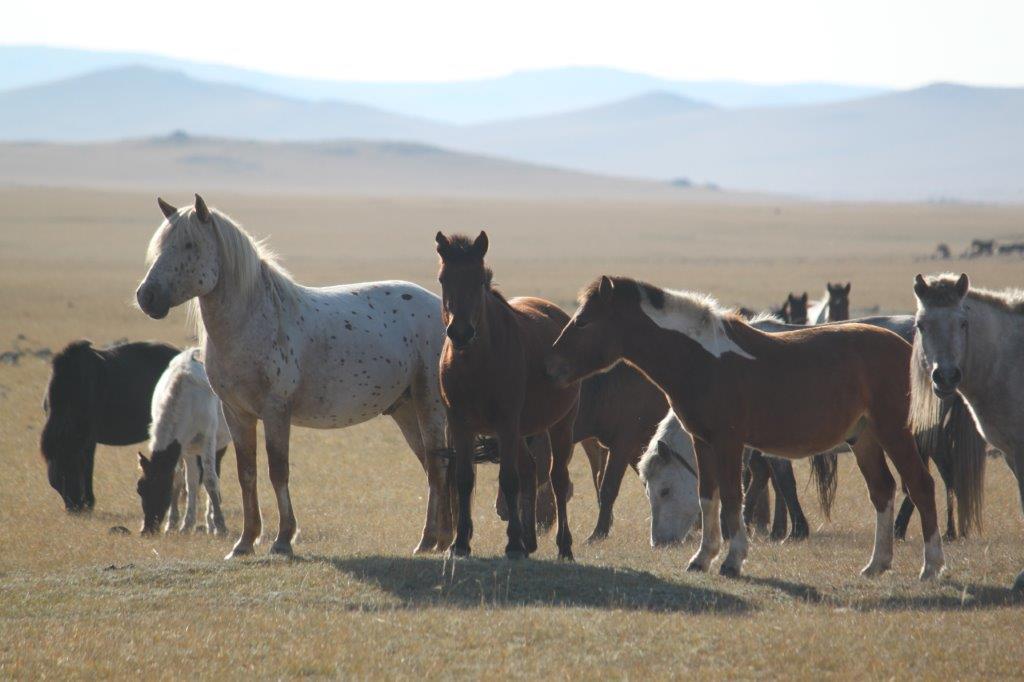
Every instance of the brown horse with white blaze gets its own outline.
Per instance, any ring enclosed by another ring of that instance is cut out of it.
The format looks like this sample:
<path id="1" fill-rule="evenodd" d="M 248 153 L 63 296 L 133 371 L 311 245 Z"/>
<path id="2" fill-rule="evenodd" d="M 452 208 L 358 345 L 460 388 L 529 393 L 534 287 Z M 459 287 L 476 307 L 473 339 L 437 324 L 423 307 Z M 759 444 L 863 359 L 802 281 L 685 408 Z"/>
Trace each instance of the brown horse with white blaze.
<path id="1" fill-rule="evenodd" d="M 910 345 L 893 333 L 867 325 L 845 324 L 772 334 L 759 331 L 706 296 L 664 290 L 632 279 L 602 277 L 583 291 L 577 312 L 558 338 L 548 362 L 549 372 L 561 382 L 573 382 L 623 360 L 639 369 L 664 390 L 686 430 L 693 436 L 697 455 L 703 528 L 701 547 L 690 563 L 689 570 L 706 571 L 719 550 L 719 499 L 723 508 L 722 521 L 730 550 L 719 571 L 724 575 L 738 576 L 747 553 L 747 538 L 741 516 L 742 451 L 745 445 L 790 458 L 805 458 L 856 437 L 854 452 L 876 511 L 874 554 L 862 573 L 876 576 L 889 568 L 892 560 L 894 480 L 885 462 L 885 453 L 893 461 L 921 514 L 925 550 L 922 580 L 939 574 L 944 562 L 936 518 L 933 479 L 924 467 L 908 425 Z"/>
<path id="2" fill-rule="evenodd" d="M 442 261 L 438 278 L 442 288 L 442 318 L 447 330 L 440 362 L 441 395 L 448 411 L 450 445 L 454 449 L 460 518 L 451 551 L 452 556 L 468 556 L 472 532 L 471 499 L 475 476 L 472 459 L 475 439 L 480 433 L 497 436 L 499 452 L 499 484 L 505 499 L 519 503 L 509 505 L 506 556 L 519 559 L 536 550 L 536 466 L 523 438 L 545 432 L 549 435 L 552 451 L 550 476 L 556 504 L 558 558 L 573 559 L 566 507 L 570 485 L 568 467 L 573 448 L 573 426 L 578 411 L 579 385 L 573 381 L 558 386 L 546 372 L 544 358 L 570 316 L 546 300 L 526 297 L 507 300 L 492 286 L 492 273 L 484 264 L 489 239 L 484 231 L 475 239 L 455 234 L 450 238 L 438 231 L 435 242 Z"/>

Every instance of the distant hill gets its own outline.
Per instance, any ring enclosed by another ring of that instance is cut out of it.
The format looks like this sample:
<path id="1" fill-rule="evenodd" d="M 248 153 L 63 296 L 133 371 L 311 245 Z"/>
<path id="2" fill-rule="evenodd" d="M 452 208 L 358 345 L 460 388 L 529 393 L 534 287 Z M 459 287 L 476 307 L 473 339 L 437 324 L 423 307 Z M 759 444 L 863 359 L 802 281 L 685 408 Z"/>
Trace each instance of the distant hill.
<path id="1" fill-rule="evenodd" d="M 466 128 L 447 144 L 467 150 L 600 173 L 649 178 L 685 177 L 738 189 L 792 194 L 831 199 L 880 200 L 939 200 L 1024 201 L 1024 89 L 977 88 L 950 84 L 938 84 L 914 90 L 825 105 L 737 110 L 691 107 L 663 115 L 645 115 L 642 106 L 635 116 L 609 116 L 616 106 L 564 115 L 508 121 Z M 631 101 L 618 105 L 630 111 Z"/>
<path id="2" fill-rule="evenodd" d="M 142 53 L 108 52 L 36 46 L 0 46 L 0 90 L 31 86 L 113 68 L 139 66 L 178 71 L 198 79 L 243 86 L 291 98 L 307 100 L 343 100 L 413 116 L 454 123 L 477 123 L 504 118 L 534 116 L 585 108 L 660 90 L 727 108 L 786 106 L 847 100 L 883 92 L 880 88 L 829 83 L 755 84 L 736 81 L 677 81 L 603 67 L 572 67 L 518 72 L 499 77 L 464 81 L 425 83 L 335 81 L 291 77 L 215 64 L 207 64 Z"/>
<path id="3" fill-rule="evenodd" d="M 247 192 L 389 196 L 491 197 L 548 198 L 584 197 L 592 199 L 607 197 L 682 200 L 734 200 L 742 197 L 701 189 L 679 189 L 668 184 L 603 177 L 447 151 L 434 147 L 410 143 L 342 141 L 318 143 L 266 142 L 203 138 L 177 133 L 169 136 L 109 143 L 71 144 L 39 143 L 0 143 L 0 186 L 53 186 L 199 191 L 214 189 Z"/>
<path id="4" fill-rule="evenodd" d="M 120 139 L 158 134 L 180 129 L 203 135 L 266 139 L 316 139 L 339 138 L 381 139 L 428 139 L 437 135 L 438 124 L 347 102 L 313 102 L 291 99 L 239 86 L 196 80 L 180 73 L 136 66 L 110 69 L 50 83 L 0 93 L 0 140 L 23 140 L 30 139 L 81 141 Z"/>

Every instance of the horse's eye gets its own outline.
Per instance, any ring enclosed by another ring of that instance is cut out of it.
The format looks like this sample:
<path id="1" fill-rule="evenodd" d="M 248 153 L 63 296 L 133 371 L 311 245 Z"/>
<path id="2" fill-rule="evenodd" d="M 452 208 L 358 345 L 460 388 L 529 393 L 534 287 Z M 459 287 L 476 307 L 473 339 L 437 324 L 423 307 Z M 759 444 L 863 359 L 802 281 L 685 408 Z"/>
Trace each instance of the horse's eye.
<path id="1" fill-rule="evenodd" d="M 663 488 L 660 492 L 660 496 L 663 497 L 667 497 L 671 494 L 671 489 L 669 488 Z"/>
<path id="2" fill-rule="evenodd" d="M 194 245 L 193 242 L 186 242 L 185 247 L 183 247 L 187 250 L 191 250 L 192 249 Z"/>

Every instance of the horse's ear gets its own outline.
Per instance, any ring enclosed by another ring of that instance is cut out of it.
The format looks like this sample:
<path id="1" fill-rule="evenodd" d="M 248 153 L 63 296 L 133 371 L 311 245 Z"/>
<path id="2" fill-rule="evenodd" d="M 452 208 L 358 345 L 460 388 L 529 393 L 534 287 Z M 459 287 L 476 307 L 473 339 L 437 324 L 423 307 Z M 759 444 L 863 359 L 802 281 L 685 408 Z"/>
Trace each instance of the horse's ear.
<path id="1" fill-rule="evenodd" d="M 955 289 L 958 295 L 962 299 L 967 294 L 969 287 L 969 279 L 966 273 L 962 273 L 955 285 Z"/>
<path id="2" fill-rule="evenodd" d="M 918 298 L 922 298 L 928 291 L 929 287 L 922 274 L 917 274 L 915 278 L 914 289 L 915 294 Z"/>
<path id="3" fill-rule="evenodd" d="M 852 288 L 852 282 L 847 282 L 845 286 L 843 289 L 844 293 L 848 295 L 850 292 Z"/>
<path id="4" fill-rule="evenodd" d="M 450 240 L 444 235 L 442 231 L 438 231 L 435 236 L 436 246 L 437 253 L 443 258 L 450 244 Z"/>
<path id="5" fill-rule="evenodd" d="M 138 453 L 138 459 L 139 465 L 143 472 L 147 472 L 150 464 L 150 460 L 140 451 Z"/>
<path id="6" fill-rule="evenodd" d="M 614 284 L 608 276 L 602 275 L 599 285 L 598 290 L 599 297 L 603 299 L 610 298 L 613 294 Z"/>
<path id="7" fill-rule="evenodd" d="M 166 218 L 170 218 L 177 213 L 177 208 L 176 208 L 164 200 L 160 197 L 157 197 L 158 205 L 163 214 Z"/>
<path id="8" fill-rule="evenodd" d="M 833 291 L 833 285 L 831 282 L 827 282 L 827 291 L 830 293 L 834 292 Z"/>
<path id="9" fill-rule="evenodd" d="M 196 194 L 195 197 L 195 205 L 194 207 L 198 218 L 200 222 L 205 224 L 210 223 L 211 219 L 210 212 L 204 200 L 200 195 Z"/>
<path id="10" fill-rule="evenodd" d="M 489 240 L 485 231 L 481 231 L 477 238 L 474 241 L 473 248 L 476 255 L 483 259 L 487 252 L 489 244 Z"/>
<path id="11" fill-rule="evenodd" d="M 802 296 L 801 299 L 802 302 L 805 303 L 808 301 L 808 293 L 805 291 Z"/>

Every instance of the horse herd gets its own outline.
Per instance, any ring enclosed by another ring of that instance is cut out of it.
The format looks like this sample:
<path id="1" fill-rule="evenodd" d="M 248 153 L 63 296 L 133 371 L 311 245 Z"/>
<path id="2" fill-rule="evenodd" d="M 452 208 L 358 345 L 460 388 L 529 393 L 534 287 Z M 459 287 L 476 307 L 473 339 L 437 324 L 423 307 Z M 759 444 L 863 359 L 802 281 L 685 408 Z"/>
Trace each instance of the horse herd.
<path id="1" fill-rule="evenodd" d="M 138 307 L 156 320 L 186 304 L 200 344 L 182 351 L 162 343 L 128 343 L 103 350 L 78 340 L 56 355 L 44 405 L 48 417 L 39 441 L 50 481 L 71 512 L 93 508 L 92 465 L 97 443 L 124 445 L 149 440 L 149 455 L 139 454 L 143 532 L 196 527 L 199 488 L 207 490 L 206 531 L 227 534 L 221 506 L 220 460 L 233 442 L 243 510 L 242 530 L 228 558 L 250 554 L 263 531 L 256 486 L 256 423 L 261 419 L 280 522 L 271 553 L 290 554 L 297 529 L 289 488 L 290 427 L 341 428 L 385 414 L 394 420 L 425 471 L 428 484 L 426 519 L 416 551 L 470 555 L 473 529 L 471 502 L 477 462 L 487 457 L 499 462 L 498 512 L 507 523 L 506 557 L 519 559 L 537 550 L 537 528 L 554 524 L 559 558 L 572 560 L 574 547 L 566 509 L 573 490 L 567 469 L 576 442 L 585 446 L 598 495 L 599 513 L 590 541 L 607 536 L 624 471 L 637 468 L 651 505 L 650 540 L 656 546 L 680 541 L 699 523 L 701 541 L 688 569 L 706 572 L 725 542 L 722 575 L 739 576 L 748 550 L 748 526 L 768 533 L 767 487 L 776 490 L 771 538 L 806 538 L 809 530 L 798 499 L 791 460 L 812 456 L 812 470 L 826 514 L 835 491 L 836 456 L 851 449 L 868 488 L 876 522 L 873 552 L 862 573 L 875 576 L 891 568 L 894 537 L 903 537 L 913 508 L 920 512 L 924 552 L 921 579 L 937 576 L 945 566 L 929 460 L 934 460 L 947 488 L 946 540 L 979 526 L 986 447 L 1000 451 L 1017 478 L 1024 506 L 1024 425 L 1016 417 L 1024 400 L 1024 364 L 1016 362 L 1024 338 L 1024 293 L 973 289 L 966 275 L 916 277 L 917 315 L 848 319 L 850 284 L 831 284 L 817 305 L 791 293 L 777 315 L 725 310 L 710 296 L 661 288 L 627 277 L 602 276 L 583 288 L 573 316 L 539 297 L 506 298 L 492 285 L 487 236 L 436 235 L 441 297 L 408 282 L 394 280 L 314 289 L 297 284 L 263 243 L 197 196 L 193 205 L 179 209 L 158 198 L 164 218 L 147 248 L 148 271 L 136 292 Z M 897 468 L 906 496 L 898 518 L 893 514 L 896 485 L 885 458 Z"/>

